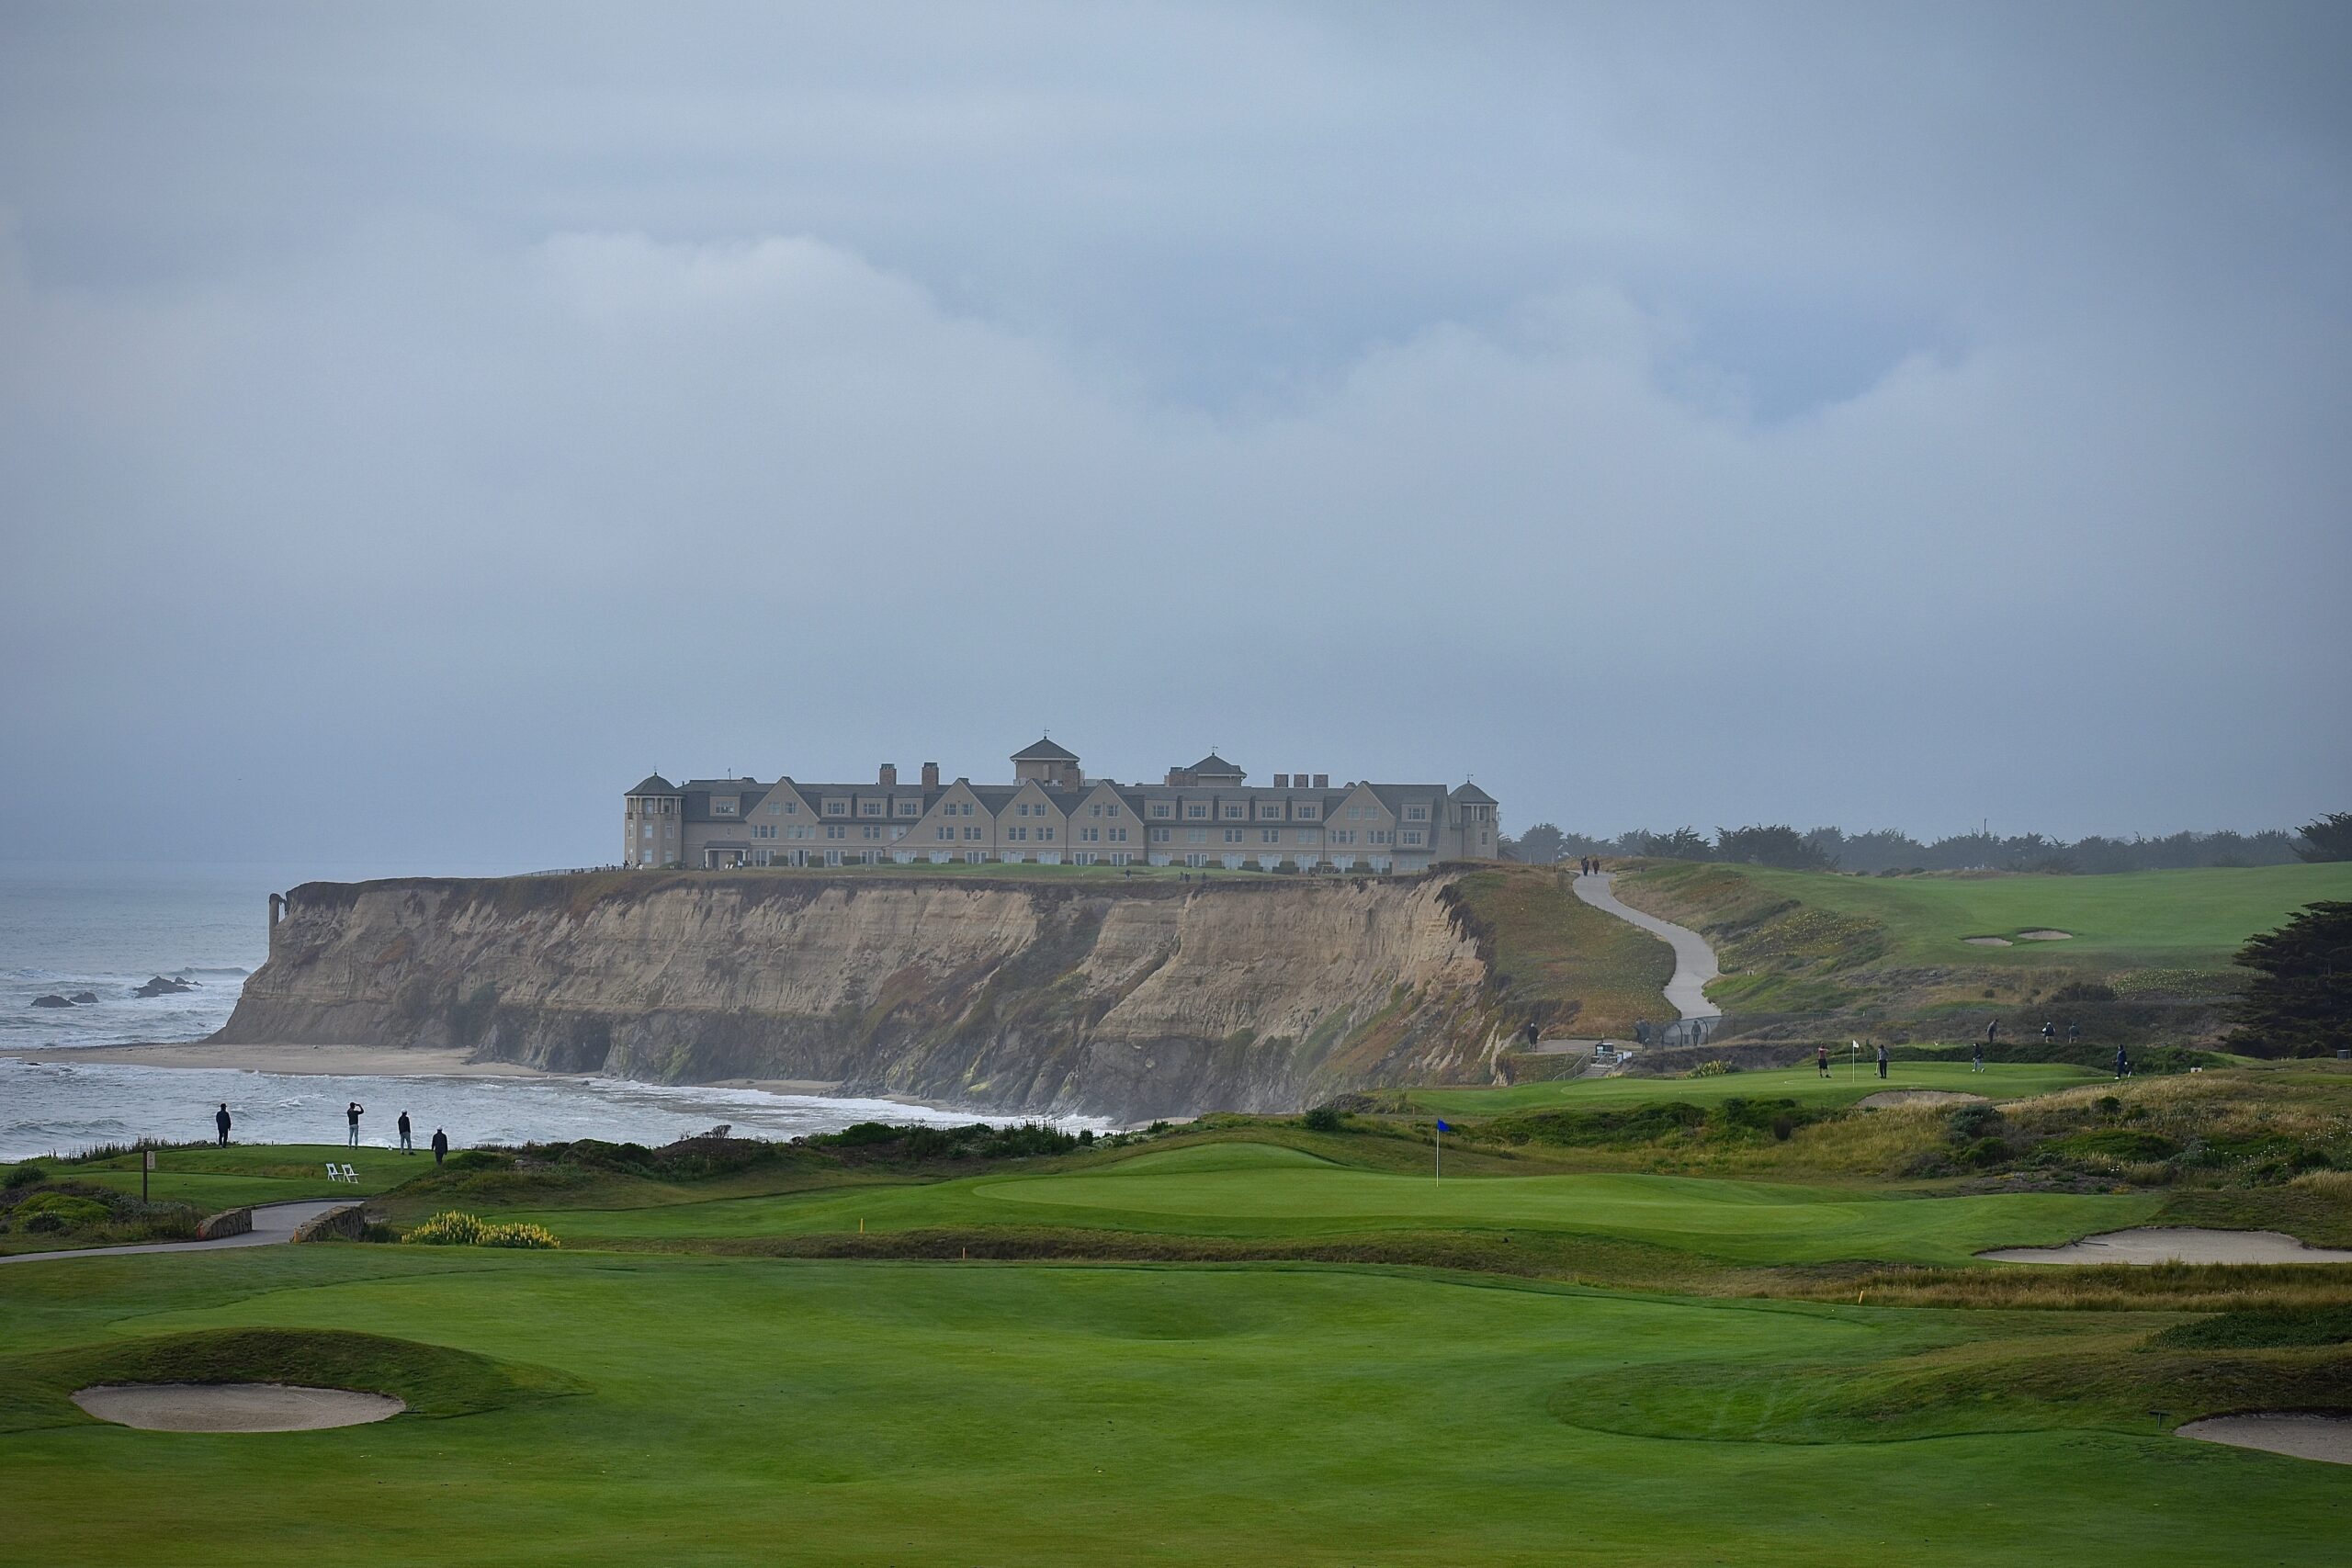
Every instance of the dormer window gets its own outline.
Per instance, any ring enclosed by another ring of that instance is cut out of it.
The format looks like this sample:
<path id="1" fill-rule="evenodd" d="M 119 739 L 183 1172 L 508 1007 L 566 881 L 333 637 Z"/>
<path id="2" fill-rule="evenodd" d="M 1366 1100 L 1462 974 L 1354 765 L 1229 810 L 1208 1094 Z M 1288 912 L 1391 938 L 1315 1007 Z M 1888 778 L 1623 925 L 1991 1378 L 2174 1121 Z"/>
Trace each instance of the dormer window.
<path id="1" fill-rule="evenodd" d="M 709 802 L 710 810 L 713 816 L 732 817 L 736 815 L 740 797 L 713 797 Z"/>
<path id="2" fill-rule="evenodd" d="M 824 814 L 829 817 L 844 817 L 849 815 L 849 803 L 846 799 L 837 798 L 828 798 L 824 803 Z"/>

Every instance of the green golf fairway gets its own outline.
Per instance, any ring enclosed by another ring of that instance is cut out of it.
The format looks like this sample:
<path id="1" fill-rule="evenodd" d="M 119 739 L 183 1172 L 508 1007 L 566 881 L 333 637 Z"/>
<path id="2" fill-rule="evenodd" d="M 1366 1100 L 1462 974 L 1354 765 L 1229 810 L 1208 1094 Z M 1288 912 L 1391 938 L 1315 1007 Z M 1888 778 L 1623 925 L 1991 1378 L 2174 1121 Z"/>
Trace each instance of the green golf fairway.
<path id="1" fill-rule="evenodd" d="M 1635 1241 L 1728 1261 L 1765 1264 L 1846 1261 L 1959 1263 L 1989 1247 L 2054 1243 L 2143 1222 L 2161 1205 L 2156 1196 L 2026 1193 L 1935 1198 L 1889 1196 L 1862 1189 L 1622 1174 L 1467 1177 L 1448 1180 L 1344 1168 L 1290 1148 L 1237 1142 L 1148 1154 L 1100 1169 L 1036 1176 L 990 1176 L 933 1184 L 874 1187 L 623 1210 L 566 1210 L 500 1215 L 539 1222 L 564 1237 L 721 1237 L 962 1226 L 1069 1226 L 1214 1236 L 1297 1236 L 1422 1230 L 1523 1230 Z"/>
<path id="2" fill-rule="evenodd" d="M 2341 1469 L 2182 1440 L 2114 1399 L 2071 1415 L 2019 1395 L 1915 1402 L 1892 1443 L 1824 1396 L 1961 1353 L 1986 1361 L 2007 1353 L 1969 1314 L 1630 1298 L 1516 1282 L 1454 1283 L 1404 1270 L 885 1264 L 336 1247 L 18 1266 L 0 1272 L 0 1317 L 12 1330 L 0 1374 L 0 1468 L 10 1501 L 0 1563 L 234 1565 L 347 1559 L 502 1564 L 1187 1562 L 1808 1563 L 2324 1562 L 2340 1550 Z M 582 1392 L 448 1416 L 275 1435 L 164 1435 L 96 1423 L 67 1404 L 39 1351 L 246 1325 L 368 1332 L 560 1371 Z M 2082 1335 L 2087 1355 L 2117 1342 L 2114 1318 L 2078 1313 L 2042 1326 L 2034 1344 Z M 1705 1436 L 1641 1436 L 1669 1416 Z"/>
<path id="3" fill-rule="evenodd" d="M 2222 968 L 2251 935 L 2278 928 L 2299 908 L 2312 901 L 2352 898 L 2352 862 L 2245 868 L 2213 868 L 2113 874 L 1876 878 L 1739 867 L 1736 870 L 1772 894 L 1882 924 L 1890 937 L 1888 962 L 1899 964 L 2049 964 Z M 2022 932 L 2047 930 L 2071 933 L 2065 941 L 2019 941 Z M 2003 937 L 2015 942 L 2007 947 L 1968 945 L 1968 937 Z"/>
<path id="4" fill-rule="evenodd" d="M 2107 1074 L 2063 1064 L 1988 1064 L 1984 1073 L 1973 1072 L 1967 1063 L 1891 1063 L 1887 1080 L 1877 1079 L 1873 1059 L 1842 1051 L 1832 1057 L 1832 1077 L 1824 1079 L 1814 1065 L 1688 1078 L 1625 1077 L 1527 1083 L 1495 1089 L 1409 1090 L 1412 1104 L 1450 1116 L 1485 1116 L 1563 1108 L 1619 1109 L 1643 1104 L 1679 1101 L 1707 1106 L 1734 1097 L 1753 1100 L 1792 1098 L 1811 1103 L 1842 1105 L 1887 1089 L 1933 1089 L 1979 1094 L 1996 1100 L 2027 1098 L 2103 1079 Z"/>

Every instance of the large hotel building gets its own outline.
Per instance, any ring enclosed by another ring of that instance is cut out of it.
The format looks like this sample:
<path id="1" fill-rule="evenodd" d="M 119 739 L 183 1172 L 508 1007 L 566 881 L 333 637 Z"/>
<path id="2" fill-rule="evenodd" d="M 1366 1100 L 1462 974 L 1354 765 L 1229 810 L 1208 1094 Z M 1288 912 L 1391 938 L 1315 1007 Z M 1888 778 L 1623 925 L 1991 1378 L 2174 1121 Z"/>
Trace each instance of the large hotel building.
<path id="1" fill-rule="evenodd" d="M 729 867 L 989 863 L 1416 872 L 1442 861 L 1497 856 L 1498 803 L 1476 785 L 1349 784 L 1333 787 L 1328 774 L 1274 773 L 1271 785 L 1250 785 L 1245 772 L 1213 753 L 1189 767 L 1170 769 L 1159 785 L 1086 778 L 1077 756 L 1046 738 L 1012 755 L 1013 784 L 942 783 L 937 763 L 924 763 L 918 781 L 901 783 L 890 763 L 866 784 L 808 784 L 794 780 L 695 779 L 674 785 L 657 773 L 626 795 L 624 863 L 642 867 Z"/>

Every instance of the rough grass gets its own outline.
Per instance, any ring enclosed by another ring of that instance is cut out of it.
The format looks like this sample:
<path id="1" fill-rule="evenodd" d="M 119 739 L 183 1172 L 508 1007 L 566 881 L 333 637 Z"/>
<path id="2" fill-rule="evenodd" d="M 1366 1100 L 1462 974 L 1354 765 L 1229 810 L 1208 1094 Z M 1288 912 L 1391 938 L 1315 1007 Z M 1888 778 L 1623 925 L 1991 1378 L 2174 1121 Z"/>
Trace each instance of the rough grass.
<path id="1" fill-rule="evenodd" d="M 1458 906 L 1489 958 L 1504 1001 L 1513 1017 L 1534 1020 L 1548 1033 L 1598 1038 L 1631 1036 L 1635 1021 L 1667 1014 L 1662 993 L 1673 972 L 1672 950 L 1663 942 L 1577 899 L 1565 873 L 1547 867 L 1493 867 L 1465 874 L 1455 885 Z"/>

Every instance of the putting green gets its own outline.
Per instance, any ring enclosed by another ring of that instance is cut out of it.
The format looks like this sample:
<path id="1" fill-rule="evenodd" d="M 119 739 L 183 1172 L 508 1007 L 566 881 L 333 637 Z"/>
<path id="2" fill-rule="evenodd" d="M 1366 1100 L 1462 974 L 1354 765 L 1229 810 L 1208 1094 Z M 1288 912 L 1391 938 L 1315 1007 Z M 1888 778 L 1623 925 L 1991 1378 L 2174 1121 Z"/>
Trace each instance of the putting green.
<path id="1" fill-rule="evenodd" d="M 1913 1408 L 1890 1445 L 1849 1419 L 1782 1441 L 1777 1406 L 1944 1356 L 1991 1368 L 2005 1353 L 1993 1315 L 1623 1298 L 1562 1288 L 1334 1269 L 1033 1268 L 328 1247 L 78 1263 L 70 1292 L 38 1267 L 0 1273 L 10 1354 L 206 1328 L 269 1325 L 409 1337 L 504 1362 L 560 1368 L 584 1392 L 437 1419 L 414 1414 L 345 1430 L 231 1437 L 140 1432 L 88 1421 L 22 1360 L 0 1361 L 0 1464 L 11 1502 L 0 1562 L 236 1564 L 329 1560 L 364 1540 L 404 1562 L 498 1564 L 1132 1562 L 1788 1562 L 1972 1568 L 1996 1562 L 2322 1562 L 2340 1550 L 2340 1470 L 2167 1437 L 2144 1412 L 2104 1404 L 2075 1416 L 2005 1393 Z M 2086 1355 L 2109 1351 L 2113 1321 L 2073 1313 L 2034 1329 L 2034 1354 L 2072 1335 Z"/>
<path id="2" fill-rule="evenodd" d="M 1961 1264 L 1988 1247 L 2052 1243 L 2143 1222 L 2161 1202 L 2149 1195 L 1998 1194 L 1948 1198 L 1903 1197 L 1852 1188 L 1607 1173 L 1444 1179 L 1342 1168 L 1295 1149 L 1253 1144 L 1218 1144 L 1145 1155 L 1107 1168 L 1039 1176 L 988 1176 L 945 1183 L 814 1192 L 640 1209 L 517 1213 L 571 1237 L 723 1237 L 950 1226 L 1070 1226 L 1215 1236 L 1295 1236 L 1423 1230 L 1525 1230 L 1636 1241 L 1736 1263 L 1771 1264 L 1859 1260 Z"/>

